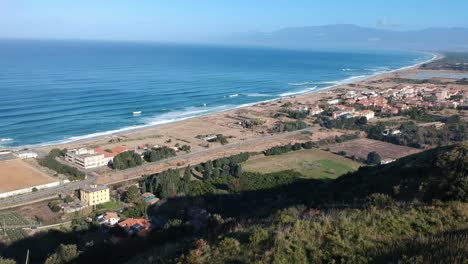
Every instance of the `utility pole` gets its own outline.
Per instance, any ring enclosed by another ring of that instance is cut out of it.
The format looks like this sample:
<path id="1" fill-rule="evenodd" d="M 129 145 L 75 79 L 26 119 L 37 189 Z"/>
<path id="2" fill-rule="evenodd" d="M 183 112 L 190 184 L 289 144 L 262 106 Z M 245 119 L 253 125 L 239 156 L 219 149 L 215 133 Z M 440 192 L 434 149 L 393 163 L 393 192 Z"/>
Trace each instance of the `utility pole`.
<path id="1" fill-rule="evenodd" d="M 29 250 L 28 248 L 25 262 L 25 264 L 29 264 Z"/>
<path id="2" fill-rule="evenodd" d="M 3 228 L 4 236 L 6 236 L 6 227 L 5 218 L 3 218 Z"/>

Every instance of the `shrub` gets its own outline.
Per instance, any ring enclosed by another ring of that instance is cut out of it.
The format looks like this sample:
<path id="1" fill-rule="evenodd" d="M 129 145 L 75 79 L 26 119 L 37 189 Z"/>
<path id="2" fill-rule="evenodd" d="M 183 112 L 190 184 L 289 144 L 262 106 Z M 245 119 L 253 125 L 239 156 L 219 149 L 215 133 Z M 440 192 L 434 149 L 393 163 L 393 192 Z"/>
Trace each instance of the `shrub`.
<path id="1" fill-rule="evenodd" d="M 114 157 L 112 164 L 113 169 L 122 170 L 138 166 L 142 164 L 143 162 L 140 156 L 136 153 L 132 151 L 128 151 L 121 153 Z"/>

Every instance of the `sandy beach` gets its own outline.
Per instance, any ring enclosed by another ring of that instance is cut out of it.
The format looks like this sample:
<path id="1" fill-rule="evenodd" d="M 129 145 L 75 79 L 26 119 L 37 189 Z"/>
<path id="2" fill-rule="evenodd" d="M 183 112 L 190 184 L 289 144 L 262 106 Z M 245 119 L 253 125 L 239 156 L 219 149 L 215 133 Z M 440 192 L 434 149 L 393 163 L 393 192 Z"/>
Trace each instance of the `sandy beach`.
<path id="1" fill-rule="evenodd" d="M 378 74 L 346 83 L 335 85 L 322 89 L 299 95 L 285 97 L 221 112 L 211 113 L 206 115 L 173 122 L 165 124 L 144 127 L 130 130 L 109 135 L 104 135 L 90 138 L 82 139 L 67 143 L 43 146 L 32 148 L 40 152 L 46 152 L 53 148 L 63 148 L 70 149 L 80 147 L 97 147 L 110 148 L 121 145 L 133 148 L 145 144 L 164 144 L 170 139 L 172 144 L 192 144 L 192 150 L 199 150 L 204 148 L 194 143 L 201 140 L 194 139 L 195 135 L 220 134 L 231 137 L 230 142 L 234 143 L 242 141 L 267 134 L 267 129 L 278 119 L 272 118 L 272 114 L 276 112 L 282 104 L 289 102 L 301 105 L 317 105 L 320 100 L 334 97 L 350 89 L 357 90 L 365 90 L 369 83 L 375 83 L 380 80 L 392 78 L 397 78 L 403 75 L 413 73 L 419 71 L 419 66 L 424 63 L 442 58 L 443 54 L 435 54 L 431 60 L 384 73 Z M 252 130 L 243 129 L 236 123 L 243 118 L 262 118 L 265 122 L 262 127 Z M 373 88 L 379 88 L 379 84 L 377 86 Z"/>

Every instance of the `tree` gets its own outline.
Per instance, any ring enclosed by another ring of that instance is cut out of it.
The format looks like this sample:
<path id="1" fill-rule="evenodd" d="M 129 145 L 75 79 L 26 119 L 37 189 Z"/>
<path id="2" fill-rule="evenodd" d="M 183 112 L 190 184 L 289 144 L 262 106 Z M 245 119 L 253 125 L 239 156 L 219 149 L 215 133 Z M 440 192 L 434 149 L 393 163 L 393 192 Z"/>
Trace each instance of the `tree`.
<path id="1" fill-rule="evenodd" d="M 140 156 L 140 155 L 132 151 L 128 151 L 121 153 L 114 157 L 112 165 L 113 168 L 119 170 L 123 170 L 129 168 L 135 167 L 140 165 L 144 162 L 143 161 Z"/>
<path id="2" fill-rule="evenodd" d="M 127 189 L 125 197 L 125 201 L 129 203 L 134 203 L 138 201 L 140 197 L 140 191 L 137 186 L 133 185 Z"/>
<path id="3" fill-rule="evenodd" d="M 77 247 L 76 245 L 72 244 L 68 245 L 60 244 L 55 253 L 48 257 L 45 262 L 47 264 L 57 264 L 68 263 L 72 261 L 79 256 L 80 252 Z"/>
<path id="4" fill-rule="evenodd" d="M 373 165 L 380 165 L 381 163 L 381 158 L 379 154 L 377 152 L 373 151 L 371 152 L 369 152 L 367 158 L 367 163 Z"/>
<path id="5" fill-rule="evenodd" d="M 190 182 L 191 180 L 191 170 L 190 165 L 185 169 L 184 174 L 183 178 L 185 180 L 183 181 Z"/>

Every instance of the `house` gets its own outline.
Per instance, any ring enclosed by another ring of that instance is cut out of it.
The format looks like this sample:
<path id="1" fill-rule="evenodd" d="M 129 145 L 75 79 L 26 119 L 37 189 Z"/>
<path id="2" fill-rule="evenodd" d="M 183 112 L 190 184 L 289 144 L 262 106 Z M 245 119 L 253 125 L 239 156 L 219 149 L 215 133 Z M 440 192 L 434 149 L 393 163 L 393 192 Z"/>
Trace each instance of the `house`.
<path id="1" fill-rule="evenodd" d="M 90 206 L 96 205 L 108 202 L 110 201 L 110 194 L 109 187 L 105 185 L 90 185 L 80 189 L 80 200 L 81 200 L 83 204 Z"/>
<path id="2" fill-rule="evenodd" d="M 310 110 L 309 109 L 311 115 L 315 115 L 319 114 L 323 112 L 323 109 L 319 107 L 315 106 L 313 107 L 311 107 Z"/>
<path id="3" fill-rule="evenodd" d="M 327 103 L 329 105 L 334 105 L 339 103 L 339 99 L 331 99 L 333 100 L 328 100 Z"/>
<path id="4" fill-rule="evenodd" d="M 125 220 L 117 224 L 117 225 L 123 229 L 130 235 L 145 235 L 150 229 L 150 225 L 149 221 L 143 218 L 129 218 Z"/>
<path id="5" fill-rule="evenodd" d="M 16 155 L 21 159 L 37 158 L 38 154 L 32 151 L 24 150 L 22 151 L 20 151 L 16 152 Z"/>
<path id="6" fill-rule="evenodd" d="M 147 192 L 141 195 L 143 199 L 144 202 L 149 205 L 152 205 L 158 202 L 159 200 L 160 199 L 156 197 L 153 193 Z"/>
<path id="7" fill-rule="evenodd" d="M 100 215 L 96 217 L 96 220 L 99 224 L 103 224 L 107 225 L 112 226 L 116 224 L 120 221 L 120 219 L 117 213 L 113 212 L 105 212 L 105 213 Z"/>
<path id="8" fill-rule="evenodd" d="M 368 110 L 364 110 L 358 113 L 360 114 L 358 115 L 366 117 L 367 119 L 368 120 L 369 120 L 375 117 L 375 115 L 374 111 Z"/>

